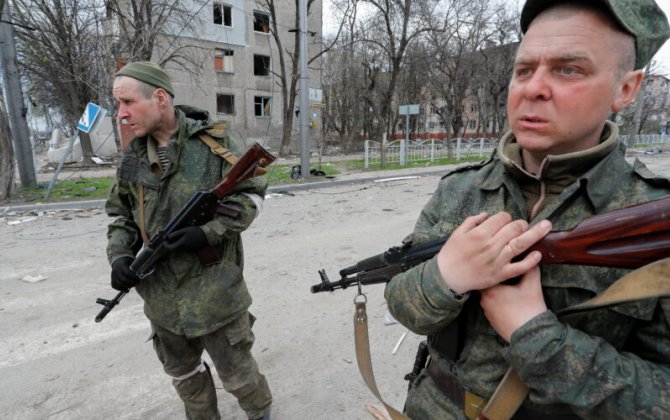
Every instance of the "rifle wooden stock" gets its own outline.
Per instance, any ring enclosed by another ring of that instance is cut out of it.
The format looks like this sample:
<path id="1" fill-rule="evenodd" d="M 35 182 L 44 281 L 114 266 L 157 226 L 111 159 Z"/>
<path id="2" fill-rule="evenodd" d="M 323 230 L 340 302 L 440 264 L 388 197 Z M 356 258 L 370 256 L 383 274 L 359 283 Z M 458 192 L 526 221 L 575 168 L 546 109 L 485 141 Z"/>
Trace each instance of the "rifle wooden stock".
<path id="1" fill-rule="evenodd" d="M 543 253 L 541 264 L 575 264 L 633 268 L 637 268 L 670 255 L 670 196 L 660 199 L 608 212 L 585 219 L 571 230 L 552 232 L 531 248 Z"/>
<path id="2" fill-rule="evenodd" d="M 584 219 L 576 226 L 569 230 L 551 232 L 526 252 L 537 250 L 543 254 L 541 264 L 563 264 L 604 266 L 624 268 L 638 268 L 655 261 L 670 256 L 670 195 L 663 198 L 607 212 Z M 319 271 L 322 282 L 311 287 L 312 293 L 342 289 L 356 283 L 369 284 L 388 282 L 397 274 L 433 257 L 447 240 L 448 236 L 422 244 L 393 247 L 385 252 L 366 259 L 340 271 L 340 281 L 330 282 L 324 270 Z"/>

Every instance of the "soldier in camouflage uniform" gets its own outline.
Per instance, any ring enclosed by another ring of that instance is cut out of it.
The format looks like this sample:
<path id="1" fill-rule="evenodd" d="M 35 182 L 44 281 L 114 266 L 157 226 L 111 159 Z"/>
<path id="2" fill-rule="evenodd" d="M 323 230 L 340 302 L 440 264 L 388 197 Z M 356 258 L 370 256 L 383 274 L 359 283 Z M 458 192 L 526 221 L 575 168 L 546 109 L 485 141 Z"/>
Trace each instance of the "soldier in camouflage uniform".
<path id="1" fill-rule="evenodd" d="M 224 177 L 231 165 L 212 151 L 198 136 L 206 130 L 222 146 L 238 156 L 244 151 L 244 145 L 214 127 L 207 112 L 186 106 L 173 106 L 173 88 L 169 77 L 161 68 L 150 62 L 129 63 L 115 74 L 113 94 L 118 106 L 118 118 L 125 119 L 135 135 L 124 155 L 117 173 L 117 179 L 106 204 L 107 213 L 116 219 L 109 225 L 107 254 L 112 267 L 112 287 L 118 290 L 135 288 L 144 301 L 145 314 L 151 322 L 154 349 L 184 404 L 187 419 L 220 419 L 214 385 L 209 366 L 200 359 L 204 349 L 208 352 L 225 389 L 234 395 L 250 419 L 269 419 L 272 397 L 265 378 L 259 371 L 251 352 L 254 336 L 251 329 L 254 318 L 247 310 L 252 301 L 243 278 L 243 253 L 240 233 L 250 225 L 260 209 L 267 184 L 265 177 L 255 177 L 243 182 L 223 203 L 240 211 L 236 218 L 216 214 L 213 220 L 200 227 L 187 227 L 171 234 L 167 244 L 172 252 L 158 263 L 153 274 L 140 281 L 129 267 L 143 242 L 143 229 L 149 238 L 163 228 L 195 192 L 213 187 Z M 214 247 L 222 257 L 216 265 L 202 266 L 195 252 L 206 245 Z"/>
<path id="2" fill-rule="evenodd" d="M 537 250 L 520 259 L 514 259 L 551 230 L 569 229 L 588 216 L 666 196 L 670 191 L 669 180 L 655 176 L 641 163 L 627 164 L 617 125 L 606 120 L 609 111 L 618 112 L 634 100 L 643 79 L 643 67 L 668 37 L 668 21 L 653 0 L 618 0 L 583 2 L 529 0 L 522 11 L 521 26 L 525 34 L 517 52 L 508 98 L 508 115 L 511 131 L 502 138 L 493 157 L 484 163 L 462 167 L 444 176 L 432 198 L 423 209 L 410 240 L 418 243 L 452 233 L 436 257 L 395 277 L 384 290 L 392 315 L 414 332 L 428 336 L 430 362 L 411 386 L 406 403 L 406 413 L 414 420 L 460 418 L 474 410 L 465 406 L 467 398 L 488 400 L 510 366 L 530 390 L 515 419 L 609 419 L 668 418 L 670 410 L 670 299 L 652 299 L 586 313 L 569 325 L 556 315 L 557 311 L 593 297 L 629 271 L 623 269 L 560 265 L 542 266 L 541 255 Z M 456 335 L 447 333 L 454 326 L 459 327 Z M 502 282 L 519 277 L 519 283 Z"/>

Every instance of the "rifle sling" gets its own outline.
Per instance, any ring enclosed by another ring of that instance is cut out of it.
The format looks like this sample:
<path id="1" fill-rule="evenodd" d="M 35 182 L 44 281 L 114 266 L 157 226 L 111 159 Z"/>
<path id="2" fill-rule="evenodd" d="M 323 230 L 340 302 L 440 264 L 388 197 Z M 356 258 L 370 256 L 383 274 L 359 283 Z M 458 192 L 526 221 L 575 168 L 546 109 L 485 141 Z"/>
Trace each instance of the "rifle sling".
<path id="1" fill-rule="evenodd" d="M 205 132 L 199 134 L 199 138 L 205 143 L 209 146 L 211 151 L 225 160 L 233 166 L 239 159 L 227 149 L 223 147 L 211 136 Z"/>
<path id="2" fill-rule="evenodd" d="M 586 311 L 600 309 L 644 299 L 670 297 L 670 272 L 667 268 L 670 264 L 670 258 L 666 258 L 645 266 L 626 275 L 611 285 L 605 290 L 589 300 L 557 312 L 557 315 L 569 323 L 571 315 Z M 521 405 L 529 391 L 525 385 L 511 367 L 505 375 L 487 404 L 481 414 L 482 419 L 499 420 L 511 418 Z M 644 280 L 644 287 L 639 287 L 641 280 Z"/>
<path id="3" fill-rule="evenodd" d="M 395 409 L 384 401 L 379 392 L 373 372 L 370 351 L 366 305 L 365 301 L 355 301 L 354 330 L 356 354 L 359 371 L 369 389 L 385 407 L 388 413 L 393 420 L 409 420 L 409 418 Z"/>

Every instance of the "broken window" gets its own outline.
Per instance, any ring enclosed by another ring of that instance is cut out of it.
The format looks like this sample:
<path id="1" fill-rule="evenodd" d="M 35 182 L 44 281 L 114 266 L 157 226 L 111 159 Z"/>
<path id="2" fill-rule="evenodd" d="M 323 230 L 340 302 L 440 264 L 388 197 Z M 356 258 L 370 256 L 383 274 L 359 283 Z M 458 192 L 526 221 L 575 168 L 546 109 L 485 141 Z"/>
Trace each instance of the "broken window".
<path id="1" fill-rule="evenodd" d="M 255 32 L 259 32 L 268 33 L 270 32 L 270 14 L 258 11 L 254 11 L 253 16 L 253 28 Z"/>
<path id="2" fill-rule="evenodd" d="M 233 63 L 234 52 L 233 50 L 223 49 L 217 49 L 215 52 L 214 64 L 216 72 L 234 73 L 234 61 Z"/>
<path id="3" fill-rule="evenodd" d="M 234 102 L 234 95 L 224 94 L 217 94 L 216 101 L 217 99 L 217 113 L 219 114 L 234 115 L 235 111 Z"/>
<path id="4" fill-rule="evenodd" d="M 232 25 L 232 8 L 230 5 L 226 5 L 221 3 L 213 3 L 213 20 L 214 24 L 231 27 Z"/>
<path id="5" fill-rule="evenodd" d="M 270 117 L 271 105 L 271 97 L 259 96 L 255 96 L 254 99 L 255 116 L 260 117 Z"/>
<path id="6" fill-rule="evenodd" d="M 270 56 L 258 55 L 255 54 L 253 57 L 254 63 L 254 76 L 268 76 L 270 73 Z"/>

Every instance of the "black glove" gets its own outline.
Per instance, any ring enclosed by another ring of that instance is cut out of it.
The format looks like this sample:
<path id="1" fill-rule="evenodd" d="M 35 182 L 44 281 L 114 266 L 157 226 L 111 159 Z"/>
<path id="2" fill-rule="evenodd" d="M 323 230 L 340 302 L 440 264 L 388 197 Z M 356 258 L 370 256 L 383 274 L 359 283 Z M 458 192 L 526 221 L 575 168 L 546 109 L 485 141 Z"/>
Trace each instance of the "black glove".
<path id="1" fill-rule="evenodd" d="M 125 256 L 119 258 L 112 263 L 111 282 L 112 288 L 119 291 L 127 291 L 138 284 L 140 280 L 136 273 L 130 269 L 130 266 L 134 260 L 134 257 Z"/>
<path id="2" fill-rule="evenodd" d="M 178 250 L 197 251 L 209 244 L 206 235 L 200 227 L 194 226 L 189 226 L 173 232 L 167 236 L 166 241 L 164 245 L 165 249 L 172 252 Z"/>

